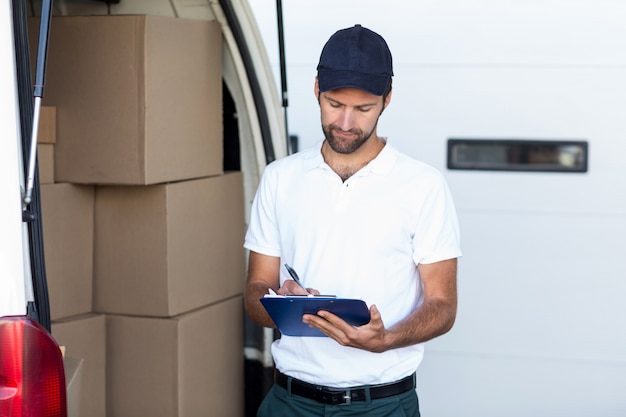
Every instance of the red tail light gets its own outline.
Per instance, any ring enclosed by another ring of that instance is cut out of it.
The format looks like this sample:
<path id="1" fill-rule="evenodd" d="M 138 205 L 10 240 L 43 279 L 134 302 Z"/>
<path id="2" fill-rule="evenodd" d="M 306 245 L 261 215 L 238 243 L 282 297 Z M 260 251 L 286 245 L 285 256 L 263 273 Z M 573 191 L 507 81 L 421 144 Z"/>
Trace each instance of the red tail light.
<path id="1" fill-rule="evenodd" d="M 45 329 L 28 317 L 0 317 L 0 417 L 66 417 L 67 413 L 65 377 L 62 356 L 57 344 Z"/>

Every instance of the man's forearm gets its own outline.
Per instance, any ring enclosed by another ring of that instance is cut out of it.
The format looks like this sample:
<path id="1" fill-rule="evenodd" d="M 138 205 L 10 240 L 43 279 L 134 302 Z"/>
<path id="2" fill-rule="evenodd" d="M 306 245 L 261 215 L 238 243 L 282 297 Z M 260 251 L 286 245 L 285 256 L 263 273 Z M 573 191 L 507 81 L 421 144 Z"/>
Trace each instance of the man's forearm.
<path id="1" fill-rule="evenodd" d="M 456 303 L 442 298 L 432 298 L 427 300 L 413 313 L 387 330 L 388 344 L 388 349 L 398 348 L 415 344 L 425 342 L 448 332 L 452 327 L 455 321 L 456 315 Z"/>
<path id="2" fill-rule="evenodd" d="M 268 287 L 261 283 L 256 283 L 252 284 L 250 283 L 246 286 L 245 295 L 245 307 L 247 315 L 251 320 L 260 325 L 265 327 L 276 328 L 275 324 L 259 300 L 266 294 L 268 294 Z"/>

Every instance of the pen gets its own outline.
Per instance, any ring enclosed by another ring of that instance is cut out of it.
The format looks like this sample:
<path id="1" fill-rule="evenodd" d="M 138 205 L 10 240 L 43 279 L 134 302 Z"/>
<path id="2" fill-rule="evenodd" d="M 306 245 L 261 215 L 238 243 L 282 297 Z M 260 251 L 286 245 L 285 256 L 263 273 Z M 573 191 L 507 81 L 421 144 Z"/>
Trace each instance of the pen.
<path id="1" fill-rule="evenodd" d="M 303 285 L 301 282 L 299 277 L 294 269 L 287 264 L 284 264 L 285 268 L 286 268 L 290 275 L 296 283 L 308 293 L 308 291 Z"/>

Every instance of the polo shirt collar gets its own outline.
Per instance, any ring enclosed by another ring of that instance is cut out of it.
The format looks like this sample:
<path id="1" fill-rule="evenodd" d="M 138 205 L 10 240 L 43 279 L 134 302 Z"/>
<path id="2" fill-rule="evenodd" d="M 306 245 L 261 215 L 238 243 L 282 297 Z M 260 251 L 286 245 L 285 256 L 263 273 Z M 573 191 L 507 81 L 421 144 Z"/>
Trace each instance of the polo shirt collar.
<path id="1" fill-rule="evenodd" d="M 384 137 L 385 145 L 379 154 L 360 171 L 364 173 L 370 172 L 381 175 L 387 174 L 392 168 L 398 156 L 397 151 L 394 147 L 390 145 L 388 140 Z M 323 141 L 320 141 L 315 145 L 304 151 L 304 163 L 307 171 L 327 166 L 324 161 L 321 151 Z"/>
<path id="2" fill-rule="evenodd" d="M 368 170 L 375 174 L 384 175 L 390 172 L 398 157 L 397 151 L 394 147 L 390 145 L 388 139 L 384 137 L 385 145 L 381 151 L 376 158 L 369 162 L 364 168 L 364 170 Z"/>
<path id="3" fill-rule="evenodd" d="M 310 171 L 314 169 L 319 168 L 325 165 L 325 163 L 321 151 L 323 141 L 321 141 L 303 151 L 304 163 L 306 171 Z"/>

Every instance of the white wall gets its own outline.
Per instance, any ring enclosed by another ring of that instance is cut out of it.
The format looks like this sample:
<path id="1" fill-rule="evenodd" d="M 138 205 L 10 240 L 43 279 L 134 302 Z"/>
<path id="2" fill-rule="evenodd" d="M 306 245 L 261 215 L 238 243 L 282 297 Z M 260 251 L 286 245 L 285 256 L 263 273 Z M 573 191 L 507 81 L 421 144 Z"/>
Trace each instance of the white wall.
<path id="1" fill-rule="evenodd" d="M 626 259 L 623 255 L 626 228 L 626 69 L 626 3 L 619 0 L 452 0 L 324 1 L 283 0 L 290 104 L 288 112 L 290 132 L 300 136 L 302 146 L 309 146 L 321 138 L 318 107 L 312 91 L 318 55 L 325 41 L 335 30 L 359 23 L 384 35 L 394 55 L 395 70 L 393 103 L 381 118 L 379 133 L 409 154 L 441 169 L 448 179 L 457 203 L 462 231 L 464 255 L 460 263 L 459 282 L 460 303 L 458 321 L 451 333 L 429 343 L 419 375 L 419 392 L 424 416 L 562 416 L 626 416 L 626 308 L 622 299 L 626 291 Z M 446 140 L 451 137 L 588 140 L 589 144 L 589 172 L 583 174 L 448 171 L 445 167 Z M 251 0 L 279 80 L 275 2 Z"/>

